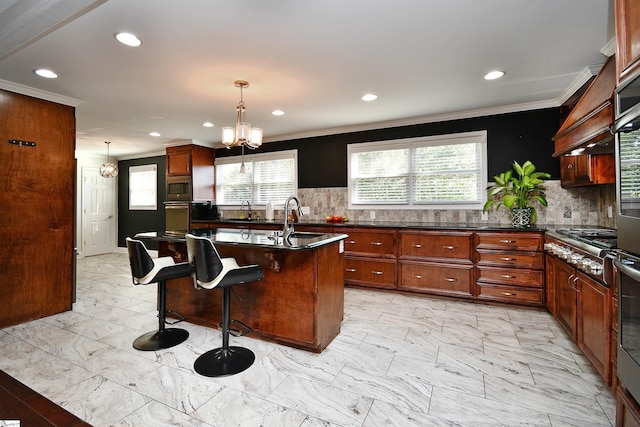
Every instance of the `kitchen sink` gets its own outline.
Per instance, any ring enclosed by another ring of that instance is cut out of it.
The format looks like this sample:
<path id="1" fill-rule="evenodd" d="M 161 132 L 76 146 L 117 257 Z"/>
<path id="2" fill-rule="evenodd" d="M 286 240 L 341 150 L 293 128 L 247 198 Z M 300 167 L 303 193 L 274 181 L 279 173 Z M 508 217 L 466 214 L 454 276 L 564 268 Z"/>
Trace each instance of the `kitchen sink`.
<path id="1" fill-rule="evenodd" d="M 300 232 L 299 232 L 295 232 L 290 235 L 291 238 L 302 238 L 300 239 L 309 238 L 315 238 L 319 237 L 323 235 L 323 233 Z"/>

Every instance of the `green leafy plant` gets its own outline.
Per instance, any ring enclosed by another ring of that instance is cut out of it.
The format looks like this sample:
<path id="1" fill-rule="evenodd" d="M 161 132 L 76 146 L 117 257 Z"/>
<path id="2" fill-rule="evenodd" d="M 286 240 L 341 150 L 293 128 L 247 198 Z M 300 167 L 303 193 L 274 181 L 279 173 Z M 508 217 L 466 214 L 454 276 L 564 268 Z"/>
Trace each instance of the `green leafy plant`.
<path id="1" fill-rule="evenodd" d="M 547 201 L 545 197 L 545 189 L 543 185 L 543 179 L 547 179 L 551 177 L 550 173 L 536 171 L 536 167 L 532 162 L 527 160 L 521 166 L 518 162 L 514 161 L 511 169 L 493 177 L 495 184 L 487 188 L 488 199 L 483 208 L 483 213 L 496 203 L 496 209 L 503 205 L 509 209 L 516 208 L 532 208 L 532 221 L 536 219 L 536 208 L 532 206 L 532 202 L 537 201 L 544 206 L 547 206 Z"/>

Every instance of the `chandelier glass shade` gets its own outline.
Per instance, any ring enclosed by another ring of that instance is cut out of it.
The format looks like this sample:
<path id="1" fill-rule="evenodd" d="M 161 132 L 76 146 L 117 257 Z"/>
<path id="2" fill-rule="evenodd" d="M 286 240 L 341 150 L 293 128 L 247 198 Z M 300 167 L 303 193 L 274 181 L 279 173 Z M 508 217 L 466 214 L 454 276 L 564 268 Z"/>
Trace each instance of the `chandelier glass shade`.
<path id="1" fill-rule="evenodd" d="M 238 146 L 245 146 L 251 149 L 256 149 L 262 145 L 263 130 L 260 128 L 251 127 L 251 124 L 245 121 L 245 107 L 243 97 L 243 89 L 249 86 L 249 82 L 242 80 L 237 80 L 233 84 L 240 89 L 240 101 L 237 107 L 237 119 L 235 127 L 222 127 L 222 142 L 225 147 L 230 148 Z"/>
<path id="2" fill-rule="evenodd" d="M 99 171 L 100 175 L 105 178 L 112 178 L 118 176 L 118 168 L 116 164 L 110 162 L 109 147 L 110 141 L 104 141 L 107 145 L 107 153 L 108 155 L 107 162 L 101 165 Z"/>

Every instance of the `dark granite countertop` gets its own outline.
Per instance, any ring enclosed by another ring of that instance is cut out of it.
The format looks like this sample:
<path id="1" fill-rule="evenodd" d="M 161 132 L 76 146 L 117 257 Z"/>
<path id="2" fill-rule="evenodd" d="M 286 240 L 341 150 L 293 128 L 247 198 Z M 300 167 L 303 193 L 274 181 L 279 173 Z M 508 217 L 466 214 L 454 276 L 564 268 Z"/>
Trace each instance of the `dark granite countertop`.
<path id="1" fill-rule="evenodd" d="M 294 224 L 302 226 L 326 227 L 343 228 L 347 229 L 351 227 L 374 228 L 400 228 L 423 229 L 455 229 L 472 230 L 495 231 L 512 231 L 535 232 L 543 232 L 549 229 L 553 229 L 560 228 L 554 225 L 542 224 L 534 224 L 531 228 L 525 229 L 517 229 L 503 224 L 481 223 L 470 223 L 436 222 L 430 223 L 424 222 L 400 221 L 355 221 L 351 220 L 345 223 L 337 222 L 328 222 L 313 220 L 307 220 L 302 218 Z M 282 225 L 282 221 L 251 220 L 251 221 L 236 219 L 224 219 L 217 221 L 192 221 L 193 224 L 209 224 L 217 226 L 223 226 L 226 224 L 234 226 L 245 224 L 253 228 L 259 228 L 260 225 Z"/>
<path id="2" fill-rule="evenodd" d="M 338 241 L 343 240 L 348 237 L 346 234 L 332 233 L 319 233 L 297 232 L 292 235 L 289 239 L 285 241 L 279 232 L 272 230 L 250 229 L 203 228 L 201 229 L 192 230 L 192 234 L 203 237 L 207 237 L 217 244 L 224 245 L 243 245 L 273 249 L 297 250 L 314 248 Z M 153 232 L 143 232 L 135 235 L 136 238 L 143 239 L 150 239 L 159 241 L 178 242 L 185 242 L 184 235 L 174 234 L 168 234 Z"/>

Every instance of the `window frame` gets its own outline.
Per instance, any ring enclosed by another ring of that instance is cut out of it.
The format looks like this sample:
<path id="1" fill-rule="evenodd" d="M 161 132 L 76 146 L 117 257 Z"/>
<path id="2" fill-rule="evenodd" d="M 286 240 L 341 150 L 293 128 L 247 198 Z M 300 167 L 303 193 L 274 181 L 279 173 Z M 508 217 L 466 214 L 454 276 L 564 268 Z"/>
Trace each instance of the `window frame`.
<path id="1" fill-rule="evenodd" d="M 297 194 L 298 190 L 298 149 L 286 150 L 244 155 L 244 161 L 245 165 L 256 162 L 290 159 L 293 159 L 293 185 L 292 194 Z M 217 166 L 222 165 L 237 164 L 239 169 L 242 162 L 243 156 L 227 156 L 216 158 L 216 195 L 221 194 L 219 184 L 217 173 Z M 218 199 L 217 204 L 220 210 L 238 209 L 242 205 L 239 203 L 220 203 Z M 255 188 L 255 180 L 252 184 L 251 198 L 250 202 L 252 207 L 262 207 L 266 208 L 266 203 L 254 203 L 255 195 L 254 186 Z M 280 206 L 284 204 L 284 200 L 281 202 L 272 201 L 274 206 Z"/>
<path id="2" fill-rule="evenodd" d="M 141 210 L 145 211 L 152 210 L 158 210 L 158 165 L 154 163 L 144 165 L 130 166 L 128 171 L 129 175 L 128 190 L 128 203 L 130 211 L 137 210 Z M 133 179 L 132 178 L 135 173 L 145 173 L 147 172 L 154 172 L 155 175 L 153 192 L 154 192 L 152 205 L 146 205 L 134 204 L 132 186 Z"/>
<path id="3" fill-rule="evenodd" d="M 369 209 L 384 210 L 405 210 L 410 209 L 421 210 L 444 209 L 457 210 L 481 210 L 487 198 L 485 190 L 488 184 L 487 130 L 476 131 L 390 140 L 347 144 L 347 172 L 348 210 L 365 210 Z M 460 144 L 465 143 L 480 143 L 481 165 L 480 163 L 478 190 L 481 199 L 476 202 L 470 202 L 462 201 L 458 203 L 444 202 L 417 202 L 412 199 L 413 180 L 416 175 L 412 169 L 412 163 L 413 149 L 419 147 Z M 353 203 L 352 194 L 354 181 L 352 177 L 351 162 L 353 154 L 374 151 L 389 150 L 393 149 L 409 149 L 408 164 L 409 169 L 407 187 L 409 199 L 406 203 Z M 451 144 L 445 143 L 451 140 Z"/>

